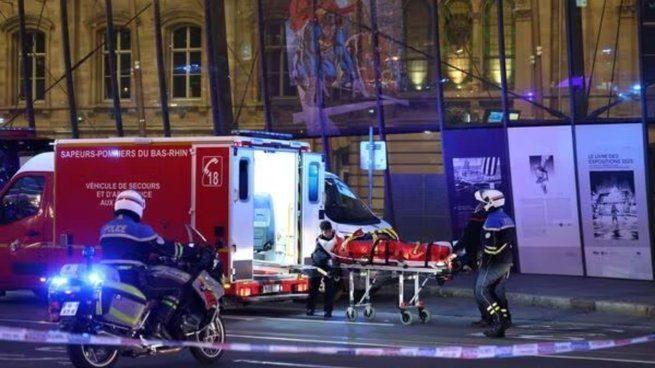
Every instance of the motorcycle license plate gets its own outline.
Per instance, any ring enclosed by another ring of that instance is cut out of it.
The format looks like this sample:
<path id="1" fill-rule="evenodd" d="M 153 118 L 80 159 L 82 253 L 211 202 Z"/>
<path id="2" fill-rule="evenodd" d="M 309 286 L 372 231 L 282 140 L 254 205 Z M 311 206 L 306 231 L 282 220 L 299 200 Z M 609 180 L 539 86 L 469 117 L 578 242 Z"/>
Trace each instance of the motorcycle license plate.
<path id="1" fill-rule="evenodd" d="M 60 313 L 60 316 L 75 316 L 77 312 L 79 306 L 79 302 L 65 302 L 63 306 Z"/>
<path id="2" fill-rule="evenodd" d="M 281 291 L 281 285 L 277 284 L 272 284 L 268 285 L 264 285 L 263 288 L 263 293 L 276 293 Z"/>

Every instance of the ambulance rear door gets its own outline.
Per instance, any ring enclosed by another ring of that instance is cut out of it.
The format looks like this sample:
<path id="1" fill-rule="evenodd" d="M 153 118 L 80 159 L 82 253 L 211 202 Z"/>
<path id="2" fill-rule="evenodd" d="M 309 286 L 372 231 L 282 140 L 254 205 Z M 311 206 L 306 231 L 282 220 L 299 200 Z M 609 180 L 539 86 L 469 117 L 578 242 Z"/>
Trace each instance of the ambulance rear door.
<path id="1" fill-rule="evenodd" d="M 316 237 L 319 235 L 319 224 L 322 219 L 324 210 L 324 190 L 325 166 L 323 154 L 302 152 L 301 177 L 302 188 L 301 211 L 301 249 L 302 263 L 306 263 L 314 249 Z"/>
<path id="2" fill-rule="evenodd" d="M 249 147 L 233 147 L 231 152 L 230 187 L 229 239 L 232 255 L 231 259 L 232 281 L 249 279 L 253 279 L 253 265 L 254 231 L 253 223 L 254 219 L 254 150 Z"/>
<path id="3" fill-rule="evenodd" d="M 227 238 L 229 219 L 228 219 L 230 204 L 229 192 L 231 178 L 229 174 L 231 154 L 232 150 L 228 145 L 194 145 L 193 187 L 192 204 L 192 225 L 205 236 L 210 244 L 223 245 L 218 251 L 223 265 L 230 265 L 229 248 L 225 242 Z M 228 271 L 229 267 L 224 267 L 224 271 Z"/>

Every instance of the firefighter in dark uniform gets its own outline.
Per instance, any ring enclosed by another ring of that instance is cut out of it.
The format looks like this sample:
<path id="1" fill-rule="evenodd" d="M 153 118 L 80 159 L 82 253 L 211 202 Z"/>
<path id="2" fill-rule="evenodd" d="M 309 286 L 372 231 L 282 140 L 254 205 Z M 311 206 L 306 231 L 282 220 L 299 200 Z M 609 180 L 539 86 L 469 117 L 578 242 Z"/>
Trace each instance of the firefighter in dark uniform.
<path id="1" fill-rule="evenodd" d="M 331 318 L 332 314 L 335 288 L 333 274 L 333 262 L 331 252 L 337 241 L 336 231 L 335 233 L 330 222 L 326 220 L 320 223 L 321 234 L 317 237 L 315 249 L 311 255 L 312 265 L 314 268 L 310 273 L 310 278 L 309 293 L 307 305 L 307 315 L 314 315 L 316 300 L 321 282 L 322 280 L 325 288 L 324 315 L 325 318 Z"/>
<path id="2" fill-rule="evenodd" d="M 481 259 L 481 236 L 482 228 L 487 216 L 487 212 L 484 208 L 484 204 L 479 204 L 470 217 L 461 237 L 453 248 L 453 258 L 456 265 L 456 269 L 466 272 L 473 272 L 478 270 Z M 470 323 L 474 327 L 489 327 L 492 323 L 491 316 L 486 312 L 485 308 L 480 307 L 480 320 Z M 474 280 L 473 289 L 477 283 L 479 272 Z"/>
<path id="3" fill-rule="evenodd" d="M 151 264 L 157 256 L 165 256 L 174 260 L 195 258 L 200 254 L 196 248 L 186 247 L 179 243 L 165 241 L 150 226 L 140 222 L 145 208 L 146 202 L 141 194 L 133 190 L 129 190 L 119 193 L 115 200 L 114 207 L 115 218 L 102 227 L 100 237 L 103 260 L 125 260 L 138 261 L 145 264 Z M 146 278 L 149 289 L 164 291 L 155 296 L 160 302 L 153 314 L 156 325 L 152 328 L 159 333 L 163 326 L 167 326 L 179 303 L 183 285 L 172 278 L 158 276 L 150 273 Z M 143 287 L 141 280 L 133 274 L 127 274 L 123 282 Z"/>
<path id="4" fill-rule="evenodd" d="M 481 241 L 482 249 L 480 267 L 475 289 L 475 295 L 479 308 L 484 311 L 491 317 L 492 325 L 483 333 L 489 337 L 505 337 L 505 331 L 511 326 L 511 315 L 508 308 L 508 304 L 505 294 L 505 284 L 513 264 L 513 256 L 512 249 L 515 237 L 515 223 L 504 211 L 505 198 L 502 192 L 492 189 L 485 189 L 475 193 L 475 199 L 482 203 L 487 212 L 487 216 L 482 228 Z"/>

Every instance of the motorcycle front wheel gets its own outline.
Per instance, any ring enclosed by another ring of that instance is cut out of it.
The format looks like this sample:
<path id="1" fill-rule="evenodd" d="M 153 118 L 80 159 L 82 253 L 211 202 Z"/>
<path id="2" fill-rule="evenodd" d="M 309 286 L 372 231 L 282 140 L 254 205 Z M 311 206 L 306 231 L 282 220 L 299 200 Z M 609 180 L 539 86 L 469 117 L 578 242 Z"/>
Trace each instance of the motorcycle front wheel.
<path id="1" fill-rule="evenodd" d="M 119 360 L 119 350 L 114 348 L 102 346 L 80 345 L 69 345 L 67 349 L 69 357 L 73 365 L 77 368 L 108 368 L 113 366 Z"/>
<path id="2" fill-rule="evenodd" d="M 226 334 L 223 322 L 219 315 L 217 316 L 212 323 L 194 335 L 195 342 L 220 344 L 225 343 L 226 338 Z M 190 348 L 191 353 L 196 360 L 198 362 L 203 365 L 212 365 L 218 362 L 225 351 L 221 348 L 214 349 L 210 348 Z"/>

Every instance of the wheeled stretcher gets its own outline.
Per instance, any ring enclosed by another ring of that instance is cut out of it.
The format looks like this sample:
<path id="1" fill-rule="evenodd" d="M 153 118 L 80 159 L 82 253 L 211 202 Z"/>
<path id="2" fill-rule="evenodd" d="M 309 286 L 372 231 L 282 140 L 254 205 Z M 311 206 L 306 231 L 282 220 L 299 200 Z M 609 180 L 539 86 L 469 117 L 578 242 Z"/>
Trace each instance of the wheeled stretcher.
<path id="1" fill-rule="evenodd" d="M 357 232 L 347 239 L 334 246 L 332 252 L 341 270 L 347 274 L 349 293 L 349 305 L 346 311 L 346 318 L 351 321 L 357 320 L 359 310 L 363 310 L 364 317 L 368 319 L 374 319 L 375 313 L 370 292 L 382 278 L 398 278 L 398 304 L 401 322 L 406 325 L 411 324 L 413 319 L 410 309 L 417 309 L 420 322 L 427 323 L 431 320 L 431 315 L 421 298 L 421 292 L 430 280 L 436 280 L 440 286 L 451 277 L 450 257 L 452 253 L 452 246 L 449 242 L 425 243 L 411 243 L 400 241 L 394 231 L 383 231 L 370 234 L 365 234 Z M 364 279 L 364 293 L 359 299 L 355 299 L 355 280 L 358 276 Z M 405 298 L 405 280 L 413 280 L 414 288 L 413 295 L 407 302 Z"/>

